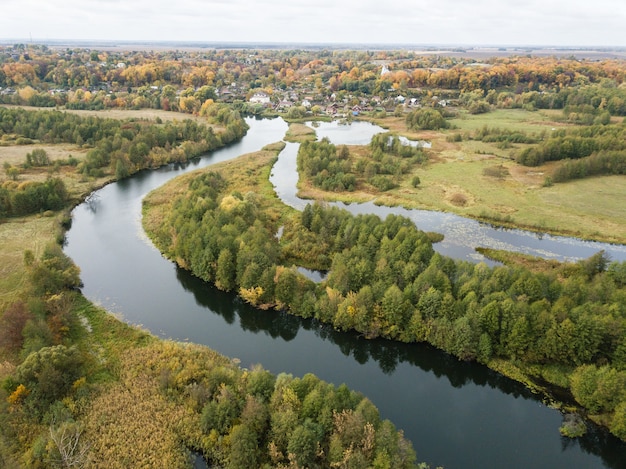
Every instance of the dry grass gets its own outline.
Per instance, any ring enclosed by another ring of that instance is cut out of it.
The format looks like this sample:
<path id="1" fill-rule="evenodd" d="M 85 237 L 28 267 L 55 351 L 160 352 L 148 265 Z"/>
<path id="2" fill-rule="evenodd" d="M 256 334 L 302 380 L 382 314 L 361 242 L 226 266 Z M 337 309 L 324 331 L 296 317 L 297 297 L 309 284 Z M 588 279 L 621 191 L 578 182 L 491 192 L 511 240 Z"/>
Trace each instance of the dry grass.
<path id="1" fill-rule="evenodd" d="M 456 205 L 454 206 L 464 207 L 468 205 L 468 199 L 465 195 L 465 194 L 458 192 L 454 192 L 448 197 L 447 197 L 451 204 Z"/>
<path id="2" fill-rule="evenodd" d="M 206 118 L 180 112 L 175 112 L 153 109 L 141 109 L 137 110 L 119 109 L 95 110 L 69 110 L 61 109 L 61 111 L 83 116 L 90 116 L 103 118 L 122 119 L 153 120 L 159 118 L 163 121 L 183 121 L 187 119 L 191 119 L 206 123 Z M 11 108 L 18 107 L 27 110 L 54 110 L 54 108 L 45 108 L 26 106 L 14 106 L 6 105 L 5 107 Z"/>
<path id="3" fill-rule="evenodd" d="M 25 297 L 28 289 L 28 283 L 27 274 L 24 263 L 24 251 L 29 250 L 33 252 L 35 258 L 39 258 L 47 244 L 53 240 L 58 224 L 56 217 L 32 216 L 24 218 L 13 218 L 0 223 L 0 311 L 4 311 L 5 308 L 16 301 Z"/>
<path id="4" fill-rule="evenodd" d="M 115 383 L 103 386 L 97 398 L 93 400 L 85 416 L 85 440 L 90 444 L 89 467 L 100 468 L 151 467 L 188 468 L 188 447 L 200 447 L 204 437 L 201 432 L 200 414 L 195 411 L 195 401 L 182 393 L 163 393 L 165 376 L 168 384 L 184 388 L 190 383 L 201 380 L 213 366 L 234 366 L 229 359 L 203 346 L 165 341 L 151 341 L 149 345 L 117 350 L 120 357 L 120 377 Z"/>
<path id="5" fill-rule="evenodd" d="M 70 155 L 79 160 L 83 158 L 87 150 L 73 145 L 68 144 L 50 145 L 34 144 L 32 145 L 10 145 L 8 146 L 0 145 L 0 166 L 7 162 L 15 166 L 25 163 L 26 159 L 26 155 L 36 149 L 44 149 L 52 162 L 59 160 L 67 160 Z"/>

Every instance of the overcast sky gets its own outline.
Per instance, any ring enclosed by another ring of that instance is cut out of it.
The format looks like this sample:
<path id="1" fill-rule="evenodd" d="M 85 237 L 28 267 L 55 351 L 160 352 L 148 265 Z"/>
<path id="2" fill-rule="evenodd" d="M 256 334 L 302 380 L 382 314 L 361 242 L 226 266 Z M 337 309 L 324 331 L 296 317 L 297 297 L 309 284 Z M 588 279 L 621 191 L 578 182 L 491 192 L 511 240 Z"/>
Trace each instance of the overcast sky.
<path id="1" fill-rule="evenodd" d="M 626 46 L 626 0 L 309 0 L 305 2 L 294 0 L 0 0 L 0 39 L 20 39 L 24 41 L 43 42 L 56 39 L 147 41 L 254 42 L 451 45 L 543 45 L 566 46 Z"/>

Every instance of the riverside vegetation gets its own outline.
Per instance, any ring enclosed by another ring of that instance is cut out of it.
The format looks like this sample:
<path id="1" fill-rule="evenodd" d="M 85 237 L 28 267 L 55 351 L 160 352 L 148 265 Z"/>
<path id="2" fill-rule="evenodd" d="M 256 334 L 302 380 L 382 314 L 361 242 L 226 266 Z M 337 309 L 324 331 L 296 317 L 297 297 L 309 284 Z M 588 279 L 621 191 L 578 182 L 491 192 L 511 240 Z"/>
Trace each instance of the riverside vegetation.
<path id="1" fill-rule="evenodd" d="M 59 246 L 69 218 L 61 209 L 81 199 L 86 184 L 126 177 L 135 171 L 173 161 L 183 161 L 240 137 L 246 129 L 244 121 L 227 107 L 215 104 L 216 111 L 208 119 L 218 130 L 188 119 L 180 123 L 105 119 L 72 115 L 55 111 L 29 111 L 1 108 L 4 142 L 21 139 L 89 146 L 89 150 L 71 158 L 54 160 L 40 147 L 28 152 L 20 165 L 14 160 L 6 171 L 10 179 L 3 184 L 0 211 L 4 219 L 0 232 L 3 240 L 2 313 L 0 318 L 1 386 L 0 464 L 4 467 L 108 467 L 149 466 L 190 467 L 190 449 L 197 450 L 213 464 L 236 468 L 263 467 L 418 467 L 412 446 L 389 421 L 381 419 L 371 401 L 343 386 L 334 387 L 309 374 L 298 379 L 286 374 L 272 375 L 259 365 L 248 371 L 206 347 L 163 341 L 120 322 L 80 296 L 80 272 Z"/>
<path id="2" fill-rule="evenodd" d="M 80 275 L 58 246 L 70 221 L 66 208 L 88 196 L 95 187 L 145 168 L 188 159 L 240 137 L 246 129 L 238 114 L 283 115 L 293 120 L 354 112 L 389 129 L 389 138 L 363 147 L 335 148 L 327 142 L 309 143 L 299 162 L 310 173 L 299 189 L 310 197 L 363 200 L 447 210 L 501 224 L 624 243 L 623 139 L 626 68 L 621 60 L 588 61 L 571 58 L 504 57 L 484 61 L 401 51 L 234 51 L 222 50 L 145 52 L 64 50 L 18 45 L 0 48 L 0 101 L 6 104 L 64 108 L 66 113 L 1 108 L 0 152 L 5 174 L 0 190 L 1 273 L 0 277 L 2 412 L 0 462 L 7 467 L 51 467 L 107 460 L 110 466 L 169 464 L 182 467 L 188 464 L 188 448 L 198 449 L 216 463 L 235 467 L 266 466 L 410 467 L 416 463 L 411 447 L 389 422 L 381 422 L 368 401 L 342 387 L 333 389 L 311 377 L 271 376 L 260 368 L 245 371 L 205 348 L 162 341 L 125 325 L 85 301 L 77 291 Z M 463 359 L 479 361 L 531 385 L 534 377 L 567 389 L 590 416 L 622 439 L 626 438 L 624 266 L 601 254 L 573 265 L 553 265 L 504 253 L 489 253 L 509 265 L 495 268 L 453 261 L 432 252 L 431 238 L 401 218 L 356 217 L 313 203 L 300 215 L 276 202 L 267 178 L 275 147 L 236 163 L 249 166 L 247 182 L 235 181 L 224 167 L 176 182 L 147 199 L 145 226 L 164 251 L 198 275 L 260 307 L 274 307 L 334 324 L 335 328 L 406 341 L 427 341 Z M 331 270 L 325 283 L 315 284 L 295 272 L 294 265 Z M 397 135 L 432 142 L 432 149 L 412 150 L 395 144 Z M 224 231 L 214 240 L 206 238 L 204 216 Z M 271 97 L 272 109 L 248 100 L 258 90 Z M 310 140 L 310 131 L 294 125 L 291 138 Z M 162 196 L 175 186 L 177 215 Z M 570 436 L 580 432 L 580 421 L 572 420 L 561 430 Z M 330 177 L 318 178 L 310 168 L 319 166 Z M 389 73 L 380 74 L 380 60 L 389 64 Z"/>
<path id="3" fill-rule="evenodd" d="M 145 225 L 150 236 L 167 256 L 220 289 L 237 291 L 247 302 L 259 307 L 284 309 L 303 318 L 314 318 L 342 330 L 355 330 L 370 338 L 381 337 L 407 342 L 426 341 L 464 360 L 476 360 L 504 372 L 525 375 L 529 384 L 534 376 L 571 391 L 577 402 L 621 439 L 626 438 L 626 354 L 625 327 L 626 263 L 610 262 L 602 252 L 576 264 L 566 264 L 547 269 L 521 267 L 521 263 L 491 268 L 486 265 L 455 261 L 435 253 L 428 235 L 418 230 L 410 220 L 390 215 L 384 221 L 374 215 L 355 217 L 340 209 L 311 203 L 299 214 L 287 208 L 273 197 L 266 172 L 255 168 L 266 163 L 259 155 L 176 179 L 146 198 L 144 208 Z M 298 271 L 296 265 L 329 272 L 326 280 L 316 284 Z M 317 145 L 323 151 L 335 152 L 333 145 L 325 141 L 302 146 L 301 156 Z"/>

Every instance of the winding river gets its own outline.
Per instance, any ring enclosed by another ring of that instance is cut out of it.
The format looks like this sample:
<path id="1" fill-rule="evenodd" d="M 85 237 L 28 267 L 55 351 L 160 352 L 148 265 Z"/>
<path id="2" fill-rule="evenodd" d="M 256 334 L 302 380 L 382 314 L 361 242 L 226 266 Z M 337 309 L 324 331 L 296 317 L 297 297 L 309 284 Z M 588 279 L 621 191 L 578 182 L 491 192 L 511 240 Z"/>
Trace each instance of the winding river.
<path id="1" fill-rule="evenodd" d="M 141 226 L 141 200 L 149 192 L 175 176 L 253 151 L 283 138 L 288 126 L 281 120 L 249 120 L 250 130 L 241 142 L 214 152 L 187 165 L 173 165 L 152 171 L 144 171 L 126 180 L 106 186 L 74 210 L 72 227 L 67 234 L 65 251 L 80 268 L 84 295 L 130 323 L 141 325 L 159 336 L 204 344 L 228 356 L 237 358 L 245 368 L 259 362 L 274 373 L 287 372 L 299 377 L 310 372 L 329 382 L 344 384 L 367 395 L 379 409 L 383 418 L 390 419 L 412 441 L 420 461 L 452 468 L 575 468 L 626 467 L 626 445 L 593 425 L 585 437 L 575 440 L 564 439 L 557 432 L 563 417 L 519 384 L 502 377 L 479 365 L 463 363 L 426 345 L 399 344 L 383 340 L 365 340 L 356 335 L 336 332 L 325 326 L 272 311 L 257 311 L 230 294 L 218 291 L 163 258 L 146 237 Z M 547 241 L 553 238 L 520 232 L 495 230 L 477 223 L 479 230 L 488 230 L 477 238 L 481 244 L 493 239 L 494 246 L 526 246 L 521 249 L 557 258 L 586 257 L 599 249 L 607 249 L 615 260 L 626 258 L 623 247 L 562 239 L 562 248 L 553 248 Z M 455 257 L 478 260 L 464 241 L 474 233 L 441 213 L 439 218 L 432 212 L 413 211 L 409 214 L 423 230 L 444 232 L 447 239 L 436 248 Z M 280 156 L 271 178 L 283 200 L 298 207 L 302 202 L 287 195 L 293 190 L 294 176 L 286 177 L 287 166 L 294 164 L 297 145 L 289 144 Z M 369 134 L 382 130 L 363 123 L 354 123 L 346 129 L 329 129 L 333 143 L 367 143 Z M 347 207 L 354 211 L 373 209 L 378 214 L 381 207 L 365 205 Z M 459 231 L 462 242 L 454 241 L 454 231 Z M 339 139 L 343 133 L 350 142 Z"/>

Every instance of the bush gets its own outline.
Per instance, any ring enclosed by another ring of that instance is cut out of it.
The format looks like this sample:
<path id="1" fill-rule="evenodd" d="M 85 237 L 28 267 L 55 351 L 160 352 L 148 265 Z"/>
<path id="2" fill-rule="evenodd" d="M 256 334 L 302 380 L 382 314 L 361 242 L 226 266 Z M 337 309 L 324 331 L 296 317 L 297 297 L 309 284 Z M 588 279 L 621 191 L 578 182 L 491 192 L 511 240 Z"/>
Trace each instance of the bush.
<path id="1" fill-rule="evenodd" d="M 369 182 L 380 191 L 387 191 L 392 189 L 397 186 L 390 177 L 379 175 L 375 175 Z"/>
<path id="2" fill-rule="evenodd" d="M 434 109 L 424 108 L 409 113 L 406 118 L 406 123 L 409 129 L 416 130 L 436 130 L 448 127 L 448 123 L 444 118 L 441 113 Z"/>
<path id="3" fill-rule="evenodd" d="M 29 319 L 32 319 L 32 314 L 28 310 L 25 304 L 21 302 L 17 302 L 7 308 L 0 319 L 0 347 L 15 351 L 19 350 L 24 342 L 23 331 L 25 325 Z"/>
<path id="4" fill-rule="evenodd" d="M 28 394 L 24 399 L 26 404 L 35 411 L 35 416 L 41 418 L 51 403 L 64 397 L 70 390 L 73 384 L 82 374 L 83 358 L 77 348 L 60 345 L 45 347 L 38 351 L 30 354 L 17 368 L 15 374 L 15 380 L 26 388 Z"/>
<path id="5" fill-rule="evenodd" d="M 56 294 L 64 290 L 78 288 L 81 284 L 78 267 L 74 265 L 72 261 L 62 250 L 60 246 L 53 244 L 46 247 L 40 261 L 34 264 L 31 269 L 30 275 L 34 293 L 39 296 Z"/>
<path id="6" fill-rule="evenodd" d="M 464 194 L 460 193 L 456 193 L 451 196 L 450 201 L 453 205 L 464 207 L 467 203 L 468 202 L 467 198 Z"/>
<path id="7" fill-rule="evenodd" d="M 510 174 L 507 168 L 502 165 L 494 166 L 487 167 L 483 169 L 483 175 L 500 179 L 504 178 Z"/>
<path id="8" fill-rule="evenodd" d="M 468 108 L 469 113 L 472 114 L 480 114 L 489 112 L 491 110 L 490 106 L 488 102 L 484 100 L 478 100 L 480 101 L 475 101 L 470 104 Z"/>
<path id="9" fill-rule="evenodd" d="M 39 148 L 34 150 L 26 155 L 26 167 L 33 167 L 31 166 L 37 167 L 46 166 L 50 165 L 50 159 L 47 153 L 44 149 Z"/>

